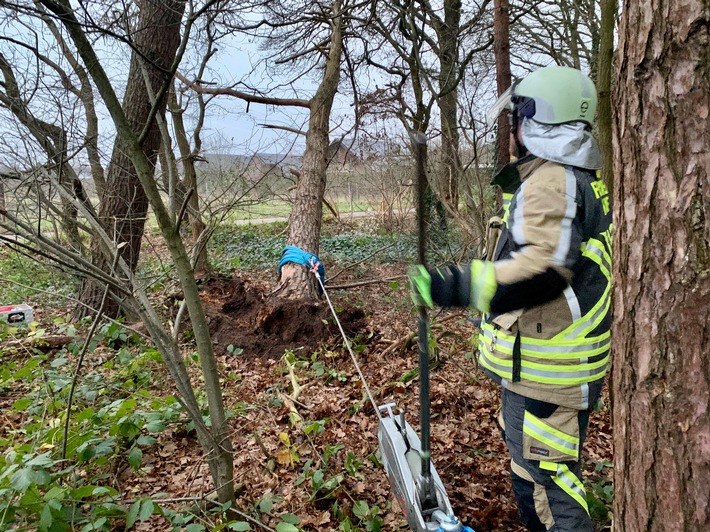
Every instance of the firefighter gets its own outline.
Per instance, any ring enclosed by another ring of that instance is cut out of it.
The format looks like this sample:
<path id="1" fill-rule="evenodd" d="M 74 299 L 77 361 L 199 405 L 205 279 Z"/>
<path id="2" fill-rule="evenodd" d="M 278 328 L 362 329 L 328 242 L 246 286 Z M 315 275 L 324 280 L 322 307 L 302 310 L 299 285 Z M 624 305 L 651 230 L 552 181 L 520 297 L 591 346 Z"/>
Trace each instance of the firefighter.
<path id="1" fill-rule="evenodd" d="M 501 429 L 511 457 L 511 478 L 522 521 L 530 531 L 593 532 L 581 475 L 581 453 L 591 410 L 600 395 L 609 359 L 610 337 L 611 237 L 612 221 L 608 191 L 596 172 L 601 166 L 601 156 L 592 132 L 597 99 L 594 83 L 577 69 L 555 66 L 538 69 L 510 88 L 488 113 L 493 121 L 504 108 L 511 111 L 513 161 L 497 172 L 492 181 L 504 190 L 503 214 L 490 220 L 484 259 L 461 265 L 450 265 L 427 271 L 421 264 L 409 270 L 415 304 L 473 307 L 483 312 L 479 342 L 479 363 L 489 377 L 502 386 Z"/>

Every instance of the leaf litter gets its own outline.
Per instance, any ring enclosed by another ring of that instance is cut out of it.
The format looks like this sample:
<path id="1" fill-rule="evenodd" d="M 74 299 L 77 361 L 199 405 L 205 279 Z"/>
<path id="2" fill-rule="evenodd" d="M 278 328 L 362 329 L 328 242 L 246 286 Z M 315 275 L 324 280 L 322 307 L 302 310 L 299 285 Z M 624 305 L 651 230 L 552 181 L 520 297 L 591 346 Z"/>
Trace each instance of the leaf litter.
<path id="1" fill-rule="evenodd" d="M 260 272 L 249 276 L 203 280 L 201 292 L 223 377 L 225 404 L 236 413 L 230 420 L 235 451 L 234 470 L 239 493 L 235 506 L 272 529 L 276 527 L 284 513 L 296 515 L 300 530 L 338 531 L 338 513 L 348 515 L 357 530 L 366 528 L 352 513 L 358 501 L 365 501 L 369 508 L 378 507 L 383 531 L 407 528 L 378 458 L 377 419 L 326 303 L 305 304 L 269 297 L 270 284 Z M 459 519 L 479 532 L 521 532 L 509 477 L 509 459 L 495 418 L 499 407 L 499 390 L 477 368 L 473 354 L 477 332 L 465 312 L 441 312 L 432 319 L 433 353 L 431 379 L 432 428 L 431 437 L 432 456 Z M 403 343 L 403 349 L 387 349 L 416 330 L 416 320 L 405 287 L 378 283 L 330 294 L 356 352 L 359 363 L 377 404 L 395 402 L 407 412 L 408 421 L 419 430 L 419 400 L 416 343 Z M 134 496 L 161 492 L 173 497 L 197 496 L 210 490 L 211 481 L 194 435 L 172 428 L 162 434 L 152 457 L 143 458 L 150 472 L 141 476 L 127 469 Z M 596 476 L 595 465 L 611 458 L 611 430 L 608 410 L 593 413 L 585 450 L 586 472 Z M 404 265 L 374 266 L 369 274 L 386 278 L 404 272 Z M 297 400 L 290 401 L 295 379 L 299 391 Z M 290 353 L 293 378 L 282 355 Z M 164 526 L 152 519 L 148 529 L 157 530 Z M 294 423 L 294 409 L 300 419 Z"/>
<path id="2" fill-rule="evenodd" d="M 299 530 L 338 531 L 344 515 L 349 517 L 355 530 L 365 530 L 368 523 L 359 518 L 362 508 L 375 509 L 383 530 L 406 530 L 405 518 L 394 500 L 378 456 L 377 419 L 326 303 L 306 304 L 270 297 L 271 283 L 261 271 L 238 276 L 203 279 L 200 288 L 221 372 L 234 449 L 234 475 L 238 495 L 234 507 L 273 530 L 289 515 L 295 516 Z M 509 459 L 495 418 L 500 403 L 498 389 L 477 367 L 474 356 L 477 331 L 464 311 L 441 311 L 432 316 L 431 365 L 431 445 L 434 464 L 445 485 L 458 518 L 478 532 L 523 532 L 517 521 L 517 511 L 509 477 Z M 377 405 L 395 401 L 415 429 L 419 430 L 418 350 L 412 339 L 417 323 L 404 283 L 376 283 L 345 290 L 329 292 Z M 141 468 L 120 467 L 115 473 L 114 483 L 125 501 L 154 496 L 158 505 L 179 507 L 159 501 L 198 497 L 211 492 L 213 482 L 194 433 L 184 420 L 155 435 L 159 443 L 143 449 Z M 585 452 L 585 476 L 596 481 L 612 472 L 597 466 L 612 460 L 612 432 L 608 407 L 592 414 Z M 369 278 L 391 278 L 404 273 L 406 265 L 371 265 Z M 167 520 L 155 516 L 134 525 L 133 530 L 171 530 Z M 156 394 L 170 389 L 167 376 L 155 379 Z M 182 329 L 186 356 L 194 350 L 188 329 Z M 196 365 L 191 366 L 195 384 L 200 383 Z M 338 282 L 351 281 L 346 273 Z"/>

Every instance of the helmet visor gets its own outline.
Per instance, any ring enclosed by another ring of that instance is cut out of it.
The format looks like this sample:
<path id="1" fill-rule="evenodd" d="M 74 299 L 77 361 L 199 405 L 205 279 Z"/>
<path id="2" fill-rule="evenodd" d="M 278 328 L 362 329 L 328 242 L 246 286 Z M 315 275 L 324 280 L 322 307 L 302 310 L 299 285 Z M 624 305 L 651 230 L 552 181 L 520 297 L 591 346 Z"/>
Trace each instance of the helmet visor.
<path id="1" fill-rule="evenodd" d="M 491 108 L 490 107 L 486 114 L 486 122 L 489 127 L 495 124 L 499 115 L 504 109 L 508 109 L 512 110 L 512 98 L 513 86 L 511 86 L 502 94 Z"/>

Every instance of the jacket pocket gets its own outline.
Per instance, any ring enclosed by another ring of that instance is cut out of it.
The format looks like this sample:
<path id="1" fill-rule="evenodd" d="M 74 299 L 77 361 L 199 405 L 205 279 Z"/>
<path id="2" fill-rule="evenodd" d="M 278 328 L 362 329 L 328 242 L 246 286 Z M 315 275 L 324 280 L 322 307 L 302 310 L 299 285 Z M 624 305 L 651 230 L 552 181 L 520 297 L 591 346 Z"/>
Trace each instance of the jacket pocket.
<path id="1" fill-rule="evenodd" d="M 491 350 L 495 352 L 499 342 L 506 342 L 506 347 L 510 349 L 512 362 L 511 371 L 511 378 L 512 382 L 519 382 L 521 379 L 522 358 L 521 353 L 521 336 L 518 327 L 518 322 L 519 318 L 523 312 L 523 308 L 515 311 L 502 314 L 491 319 L 494 331 L 491 343 Z"/>
<path id="2" fill-rule="evenodd" d="M 517 310 L 498 315 L 491 319 L 491 322 L 495 324 L 505 331 L 505 333 L 512 336 L 517 334 L 517 327 L 515 327 L 519 318 L 523 313 L 523 309 Z"/>
<path id="3" fill-rule="evenodd" d="M 542 417 L 543 413 L 538 411 L 536 416 L 526 405 L 523 424 L 523 458 L 530 460 L 539 460 L 551 462 L 579 461 L 580 437 L 579 414 L 578 410 L 561 406 L 557 406 L 548 417 Z"/>

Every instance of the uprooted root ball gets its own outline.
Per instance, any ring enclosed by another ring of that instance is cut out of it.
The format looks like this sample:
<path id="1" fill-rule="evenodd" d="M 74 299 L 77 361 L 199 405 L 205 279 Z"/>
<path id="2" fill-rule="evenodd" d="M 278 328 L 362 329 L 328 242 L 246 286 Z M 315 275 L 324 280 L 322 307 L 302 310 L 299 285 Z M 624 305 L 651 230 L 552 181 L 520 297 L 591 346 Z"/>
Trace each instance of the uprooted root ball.
<path id="1" fill-rule="evenodd" d="M 325 344 L 342 342 L 340 333 L 326 302 L 285 299 L 269 295 L 268 287 L 248 283 L 236 276 L 231 278 L 213 278 L 203 281 L 200 291 L 216 354 L 240 353 L 242 357 L 280 358 L 286 350 L 311 352 Z M 346 306 L 338 311 L 338 317 L 348 337 L 366 332 L 367 322 L 364 312 L 360 309 Z"/>

